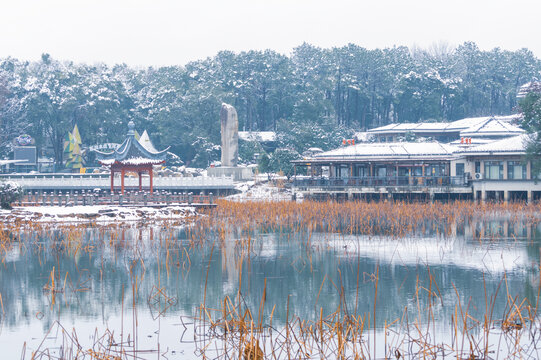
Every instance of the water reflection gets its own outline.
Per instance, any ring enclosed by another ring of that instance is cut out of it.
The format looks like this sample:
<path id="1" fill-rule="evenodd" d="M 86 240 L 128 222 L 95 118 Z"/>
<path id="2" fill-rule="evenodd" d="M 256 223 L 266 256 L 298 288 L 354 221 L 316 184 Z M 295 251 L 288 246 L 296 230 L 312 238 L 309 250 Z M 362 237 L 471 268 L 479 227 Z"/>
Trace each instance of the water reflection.
<path id="1" fill-rule="evenodd" d="M 480 318 L 487 312 L 485 298 L 498 294 L 492 313 L 495 318 L 501 317 L 506 308 L 506 293 L 535 302 L 539 287 L 539 246 L 541 227 L 513 220 L 497 219 L 455 224 L 446 232 L 436 224 L 426 227 L 423 233 L 400 239 L 377 236 L 318 233 L 243 233 L 233 228 L 225 234 L 209 233 L 209 241 L 195 246 L 187 229 L 167 229 L 159 227 L 125 227 L 121 229 L 79 229 L 17 234 L 19 239 L 3 254 L 0 275 L 0 291 L 4 311 L 0 336 L 0 347 L 18 351 L 26 340 L 38 343 L 55 320 L 73 327 L 86 323 L 92 326 L 118 326 L 119 314 L 129 314 L 135 307 L 141 324 L 152 324 L 153 310 L 149 297 L 159 288 L 173 300 L 166 312 L 167 321 L 176 321 L 179 315 L 196 315 L 201 304 L 218 309 L 226 295 L 235 300 L 240 294 L 243 302 L 257 315 L 266 280 L 266 297 L 265 312 L 267 319 L 274 308 L 273 322 L 279 326 L 285 322 L 289 296 L 289 313 L 315 321 L 321 313 L 329 314 L 339 309 L 350 314 L 376 314 L 377 327 L 401 317 L 405 311 L 412 317 L 418 316 L 418 309 L 425 309 L 429 303 L 428 290 L 437 295 L 432 310 L 440 327 L 446 327 L 457 303 L 469 304 L 471 317 Z M 43 288 L 52 282 L 53 276 L 59 291 L 54 293 Z"/>

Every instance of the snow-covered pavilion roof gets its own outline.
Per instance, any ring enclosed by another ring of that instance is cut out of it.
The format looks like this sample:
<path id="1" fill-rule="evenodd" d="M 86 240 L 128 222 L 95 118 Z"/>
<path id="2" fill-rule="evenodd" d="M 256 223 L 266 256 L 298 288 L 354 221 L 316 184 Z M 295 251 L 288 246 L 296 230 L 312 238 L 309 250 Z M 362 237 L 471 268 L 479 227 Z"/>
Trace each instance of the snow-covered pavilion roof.
<path id="1" fill-rule="evenodd" d="M 140 136 L 139 140 L 138 140 L 141 145 L 150 152 L 152 153 L 156 153 L 158 152 L 152 143 L 149 137 L 147 130 L 144 130 L 143 134 Z"/>
<path id="2" fill-rule="evenodd" d="M 140 165 L 151 165 L 160 164 L 165 161 L 169 147 L 161 151 L 156 150 L 150 141 L 146 132 L 146 131 L 138 141 L 135 136 L 135 126 L 132 121 L 128 124 L 129 130 L 125 140 L 113 152 L 106 152 L 95 150 L 99 162 L 104 165 L 112 165 L 116 163 L 124 165 L 129 165 L 133 166 Z M 141 143 L 141 139 L 146 134 L 147 140 L 143 139 L 143 143 Z"/>

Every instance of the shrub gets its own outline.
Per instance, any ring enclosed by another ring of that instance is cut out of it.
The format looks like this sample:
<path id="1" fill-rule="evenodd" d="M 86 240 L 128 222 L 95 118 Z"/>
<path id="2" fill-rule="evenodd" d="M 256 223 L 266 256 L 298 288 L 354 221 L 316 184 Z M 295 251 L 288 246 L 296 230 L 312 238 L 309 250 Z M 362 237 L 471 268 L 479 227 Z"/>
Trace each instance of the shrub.
<path id="1" fill-rule="evenodd" d="M 21 197 L 23 193 L 23 189 L 19 184 L 11 181 L 7 181 L 0 184 L 0 207 L 3 209 L 11 209 L 11 204 L 16 201 Z"/>

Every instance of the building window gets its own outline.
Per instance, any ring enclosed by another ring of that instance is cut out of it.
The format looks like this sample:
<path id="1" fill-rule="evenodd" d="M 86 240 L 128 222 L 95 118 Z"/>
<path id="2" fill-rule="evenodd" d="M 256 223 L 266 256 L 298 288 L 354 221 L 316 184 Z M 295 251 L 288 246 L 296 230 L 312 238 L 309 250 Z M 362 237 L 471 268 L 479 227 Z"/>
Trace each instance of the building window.
<path id="1" fill-rule="evenodd" d="M 377 166 L 376 171 L 376 176 L 381 177 L 383 177 L 387 176 L 387 170 L 386 166 Z"/>
<path id="2" fill-rule="evenodd" d="M 526 166 L 520 162 L 518 161 L 508 161 L 508 179 L 516 179 L 514 180 L 522 179 L 526 179 Z"/>
<path id="3" fill-rule="evenodd" d="M 475 164 L 475 173 L 480 173 L 481 171 L 481 166 L 480 161 L 476 161 Z"/>
<path id="4" fill-rule="evenodd" d="M 398 176 L 410 176 L 410 169 L 406 167 L 400 167 L 398 171 Z"/>
<path id="5" fill-rule="evenodd" d="M 485 161 L 485 172 L 484 174 L 486 179 L 500 180 L 503 179 L 503 162 L 497 161 Z"/>
<path id="6" fill-rule="evenodd" d="M 366 166 L 355 166 L 354 169 L 354 176 L 359 177 L 363 177 L 368 176 L 368 170 Z"/>
<path id="7" fill-rule="evenodd" d="M 425 175 L 428 176 L 445 176 L 445 165 L 441 164 L 432 164 L 425 168 Z"/>
<path id="8" fill-rule="evenodd" d="M 350 174 L 350 168 L 346 165 L 340 165 L 340 167 L 338 167 L 338 177 L 343 178 L 349 178 Z"/>
<path id="9" fill-rule="evenodd" d="M 456 169 L 455 167 L 456 176 L 464 176 L 465 168 L 465 167 L 464 163 L 456 163 Z"/>

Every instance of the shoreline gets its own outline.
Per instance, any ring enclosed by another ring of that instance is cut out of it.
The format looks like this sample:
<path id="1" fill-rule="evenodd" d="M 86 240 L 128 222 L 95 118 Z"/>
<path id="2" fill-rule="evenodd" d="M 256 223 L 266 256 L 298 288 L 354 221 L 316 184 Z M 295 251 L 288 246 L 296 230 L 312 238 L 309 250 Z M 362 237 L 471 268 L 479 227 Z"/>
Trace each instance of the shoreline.
<path id="1" fill-rule="evenodd" d="M 15 222 L 23 222 L 52 223 L 56 222 L 73 223 L 102 223 L 125 222 L 158 221 L 185 221 L 186 219 L 199 215 L 194 205 L 171 205 L 159 207 L 147 206 L 125 206 L 95 205 L 93 206 L 73 206 L 69 207 L 53 206 L 40 206 L 22 207 L 16 206 L 11 210 L 0 210 L 0 222 L 4 223 Z"/>

